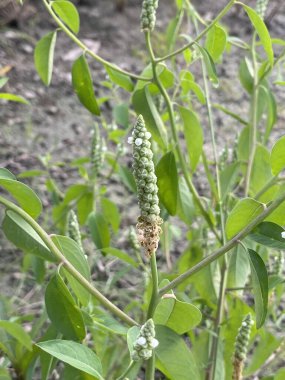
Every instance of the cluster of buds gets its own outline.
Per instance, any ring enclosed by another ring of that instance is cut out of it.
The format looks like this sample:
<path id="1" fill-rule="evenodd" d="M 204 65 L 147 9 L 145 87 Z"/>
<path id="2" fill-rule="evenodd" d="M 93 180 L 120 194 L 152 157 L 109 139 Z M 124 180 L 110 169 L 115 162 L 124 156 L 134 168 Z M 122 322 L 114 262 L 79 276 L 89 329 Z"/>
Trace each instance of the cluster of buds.
<path id="1" fill-rule="evenodd" d="M 104 146 L 104 142 L 100 134 L 98 126 L 95 124 L 94 126 L 92 139 L 91 148 L 91 157 L 92 173 L 92 177 L 97 177 L 100 172 L 103 163 L 104 157 L 105 148 Z"/>
<path id="2" fill-rule="evenodd" d="M 132 360 L 137 361 L 142 359 L 143 360 L 147 360 L 151 358 L 153 354 L 153 350 L 157 347 L 159 343 L 157 339 L 155 339 L 155 329 L 154 324 L 152 319 L 148 319 L 145 324 L 141 327 L 140 332 L 133 346 Z"/>
<path id="3" fill-rule="evenodd" d="M 266 11 L 269 0 L 257 0 L 256 7 L 256 12 L 263 20 L 266 12 Z"/>
<path id="4" fill-rule="evenodd" d="M 130 227 L 129 231 L 129 235 L 128 235 L 131 246 L 134 250 L 136 252 L 140 252 L 140 246 L 135 229 L 133 228 L 135 227 Z"/>
<path id="5" fill-rule="evenodd" d="M 250 314 L 248 314 L 243 320 L 241 326 L 238 331 L 235 342 L 235 349 L 233 359 L 233 380 L 241 380 L 242 376 L 243 368 L 247 353 L 249 340 L 251 331 L 251 328 L 254 323 Z"/>
<path id="6" fill-rule="evenodd" d="M 76 242 L 82 251 L 83 251 L 83 247 L 82 244 L 81 237 L 78 220 L 76 215 L 74 211 L 72 210 L 71 209 L 68 213 L 67 218 L 67 235 Z"/>
<path id="7" fill-rule="evenodd" d="M 154 29 L 156 20 L 156 11 L 158 7 L 158 0 L 143 0 L 142 6 L 141 17 L 141 30 L 144 31 L 151 31 Z"/>
<path id="8" fill-rule="evenodd" d="M 133 147 L 133 156 L 134 160 L 133 167 L 133 173 L 137 185 L 138 203 L 141 211 L 141 215 L 138 219 L 137 229 L 139 244 L 144 247 L 148 256 L 150 256 L 157 250 L 161 228 L 162 220 L 159 215 L 160 213 L 157 182 L 157 178 L 155 174 L 154 165 L 152 160 L 153 154 L 150 148 L 151 144 L 149 140 L 151 135 L 146 129 L 143 117 L 140 115 L 137 120 L 132 133 L 132 137 L 129 137 L 128 141 Z"/>

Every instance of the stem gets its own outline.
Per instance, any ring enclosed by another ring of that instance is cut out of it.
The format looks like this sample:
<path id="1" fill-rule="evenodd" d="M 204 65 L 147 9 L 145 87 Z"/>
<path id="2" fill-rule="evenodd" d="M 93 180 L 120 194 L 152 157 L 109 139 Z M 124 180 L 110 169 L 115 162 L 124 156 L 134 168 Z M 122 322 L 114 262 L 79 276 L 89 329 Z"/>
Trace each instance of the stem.
<path id="1" fill-rule="evenodd" d="M 158 62 L 155 58 L 152 48 L 149 31 L 145 32 L 147 46 L 152 63 L 153 73 L 153 79 L 165 101 L 167 108 L 169 116 L 170 123 L 172 135 L 175 145 L 178 157 L 183 174 L 186 181 L 187 186 L 192 194 L 195 201 L 201 213 L 207 222 L 210 228 L 220 242 L 220 238 L 214 226 L 212 221 L 204 207 L 201 201 L 198 193 L 190 178 L 187 167 L 180 145 L 175 123 L 174 110 L 171 101 L 167 92 L 163 86 L 156 72 L 156 66 Z"/>
<path id="2" fill-rule="evenodd" d="M 275 200 L 259 215 L 236 235 L 223 246 L 215 251 L 210 255 L 206 257 L 197 264 L 170 282 L 170 283 L 159 290 L 159 295 L 161 296 L 185 281 L 187 279 L 198 272 L 204 268 L 212 262 L 216 260 L 227 252 L 239 243 L 239 241 L 243 239 L 260 223 L 285 201 L 285 194 L 284 194 Z"/>
<path id="3" fill-rule="evenodd" d="M 67 34 L 69 38 L 79 46 L 84 52 L 85 53 L 93 57 L 95 60 L 108 67 L 115 71 L 128 76 L 135 79 L 145 81 L 150 81 L 150 78 L 143 77 L 127 71 L 122 69 L 106 60 L 99 56 L 91 50 L 80 40 L 71 32 L 54 12 L 48 0 L 43 0 L 43 2 L 47 10 L 50 14 L 59 27 Z"/>
<path id="4" fill-rule="evenodd" d="M 249 192 L 250 181 L 252 173 L 254 158 L 256 150 L 257 138 L 257 117 L 258 95 L 258 78 L 257 65 L 255 49 L 255 43 L 256 35 L 254 34 L 253 38 L 251 51 L 253 64 L 253 90 L 252 95 L 251 110 L 252 114 L 251 117 L 250 140 L 250 150 L 245 181 L 245 196 L 247 196 Z"/>
<path id="5" fill-rule="evenodd" d="M 105 307 L 109 310 L 115 315 L 130 326 L 138 325 L 136 321 L 135 321 L 121 310 L 104 296 L 104 295 L 88 282 L 88 280 L 83 276 L 76 269 L 66 258 L 63 254 L 54 243 L 50 236 L 47 233 L 32 217 L 19 207 L 13 203 L 1 196 L 0 197 L 0 203 L 6 206 L 7 209 L 13 211 L 23 218 L 35 231 L 54 255 L 58 262 L 60 264 L 92 295 Z"/>
<path id="6" fill-rule="evenodd" d="M 122 375 L 118 378 L 116 379 L 119 380 L 124 380 L 130 371 L 135 365 L 136 363 L 135 361 L 131 361 L 129 365 Z"/>
<path id="7" fill-rule="evenodd" d="M 191 47 L 207 34 L 208 31 L 225 15 L 234 4 L 236 0 L 231 0 L 208 26 L 192 41 L 191 42 L 176 50 L 171 53 L 164 56 L 165 57 L 158 58 L 156 59 L 156 63 L 163 61 L 179 54 L 185 50 Z"/>
<path id="8" fill-rule="evenodd" d="M 147 314 L 147 319 L 149 319 L 153 317 L 159 298 L 158 285 L 158 277 L 156 259 L 156 255 L 154 251 L 151 256 L 150 262 L 151 266 L 152 284 L 152 294 Z M 151 358 L 147 361 L 146 368 L 146 373 L 145 380 L 154 380 L 155 372 L 155 354 L 153 351 L 153 354 Z"/>

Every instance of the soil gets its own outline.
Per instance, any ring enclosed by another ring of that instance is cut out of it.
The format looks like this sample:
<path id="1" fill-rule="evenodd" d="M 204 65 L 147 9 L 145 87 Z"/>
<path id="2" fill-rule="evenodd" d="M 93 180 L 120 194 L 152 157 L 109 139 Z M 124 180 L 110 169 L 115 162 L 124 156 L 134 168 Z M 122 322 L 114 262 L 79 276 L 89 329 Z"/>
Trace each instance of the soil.
<path id="1" fill-rule="evenodd" d="M 0 70 L 8 70 L 9 81 L 5 87 L 5 91 L 24 96 L 31 104 L 27 106 L 9 102 L 0 104 L 0 167 L 6 167 L 16 175 L 24 170 L 42 169 L 40 158 L 50 153 L 53 162 L 67 163 L 76 158 L 88 155 L 90 148 L 90 134 L 95 119 L 80 105 L 72 89 L 71 82 L 71 67 L 74 60 L 80 54 L 80 50 L 62 33 L 58 33 L 52 82 L 48 88 L 43 85 L 34 68 L 33 57 L 34 46 L 41 37 L 56 27 L 40 1 L 29 0 L 26 6 L 16 19 L 0 28 Z M 125 69 L 139 74 L 143 68 L 146 58 L 144 39 L 139 27 L 140 6 L 141 0 L 129 0 L 121 13 L 117 11 L 113 1 L 97 0 L 80 2 L 78 8 L 81 19 L 80 38 L 99 55 Z M 228 107 L 234 112 L 242 117 L 246 118 L 248 113 L 248 98 L 238 82 L 238 69 L 240 61 L 239 49 L 233 48 L 231 54 L 226 54 L 222 63 L 218 67 L 218 74 L 220 78 L 220 87 L 212 90 L 212 101 Z M 12 295 L 16 286 L 21 287 L 20 256 L 0 235 L 0 292 L 5 295 Z M 241 126 L 220 111 L 214 110 L 214 119 L 217 129 L 219 151 L 227 144 L 230 148 Z M 285 11 L 285 3 L 281 1 L 270 1 L 267 23 L 272 36 L 284 39 Z M 234 36 L 249 40 L 251 29 L 244 13 L 235 7 L 223 20 L 229 31 Z M 174 0 L 161 0 L 157 16 L 157 30 L 156 45 L 163 41 L 165 28 L 174 14 Z M 207 21 L 213 18 L 227 1 L 209 2 L 194 0 L 193 4 Z M 105 78 L 105 71 L 99 63 L 89 60 L 97 92 L 103 97 L 107 90 L 98 83 Z M 277 90 L 278 120 L 275 127 L 275 135 L 280 136 L 285 121 L 284 92 Z M 136 202 L 115 182 L 113 182 L 113 196 L 120 201 L 127 198 L 126 217 L 133 218 L 127 215 L 130 206 Z M 76 176 L 76 171 L 66 173 L 64 165 L 57 167 L 54 173 L 55 178 L 59 180 L 63 189 L 69 182 L 71 177 Z M 49 201 L 45 190 L 44 179 L 36 179 L 37 190 L 43 199 L 44 205 L 48 206 Z M 102 108 L 102 112 L 110 120 L 112 105 L 107 103 Z M 211 156 L 210 136 L 205 127 L 206 147 Z M 197 106 L 202 122 L 205 126 L 205 108 Z M 195 77 L 201 78 L 200 65 L 193 65 Z M 200 191 L 204 192 L 204 185 L 202 181 L 198 186 Z M 255 0 L 245 2 L 254 6 Z"/>

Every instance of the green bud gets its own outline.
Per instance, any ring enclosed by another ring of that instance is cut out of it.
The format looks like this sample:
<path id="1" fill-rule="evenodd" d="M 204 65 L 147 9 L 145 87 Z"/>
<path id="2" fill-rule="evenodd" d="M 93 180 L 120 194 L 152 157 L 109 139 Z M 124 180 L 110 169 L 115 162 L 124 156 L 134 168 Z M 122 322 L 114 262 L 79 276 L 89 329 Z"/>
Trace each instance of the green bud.
<path id="1" fill-rule="evenodd" d="M 84 251 L 83 249 L 80 231 L 78 222 L 77 217 L 74 211 L 72 210 L 71 209 L 68 213 L 67 218 L 67 235 L 76 242 L 82 251 Z"/>
<path id="2" fill-rule="evenodd" d="M 235 351 L 234 356 L 240 359 L 240 360 L 244 360 L 246 356 L 250 336 L 251 328 L 253 324 L 252 316 L 249 313 L 243 320 L 240 328 L 239 328 L 235 343 Z"/>
<path id="3" fill-rule="evenodd" d="M 104 157 L 104 141 L 101 136 L 100 132 L 98 127 L 96 123 L 94 126 L 93 133 L 91 149 L 91 157 L 92 173 L 92 177 L 96 178 L 99 174 L 103 163 Z"/>
<path id="4" fill-rule="evenodd" d="M 155 329 L 154 324 L 152 319 L 150 319 L 141 327 L 140 332 L 135 342 L 134 343 L 133 348 L 134 350 L 132 356 L 132 360 L 137 361 L 141 359 L 143 360 L 147 360 L 151 358 L 153 354 L 153 350 L 157 347 L 159 343 L 155 338 Z"/>
<path id="5" fill-rule="evenodd" d="M 154 29 L 156 20 L 156 10 L 158 7 L 158 0 L 143 0 L 142 6 L 141 17 L 141 30 L 144 31 L 151 31 Z"/>
<path id="6" fill-rule="evenodd" d="M 267 7 L 269 0 L 257 0 L 256 5 L 256 13 L 263 19 L 264 19 Z"/>

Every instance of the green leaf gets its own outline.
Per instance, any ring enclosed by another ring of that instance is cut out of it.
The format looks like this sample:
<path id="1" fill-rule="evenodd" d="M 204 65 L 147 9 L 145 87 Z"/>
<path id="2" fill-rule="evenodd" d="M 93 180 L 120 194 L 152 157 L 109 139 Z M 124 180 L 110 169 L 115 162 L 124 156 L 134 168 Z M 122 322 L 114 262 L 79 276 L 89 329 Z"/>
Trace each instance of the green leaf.
<path id="1" fill-rule="evenodd" d="M 56 42 L 57 32 L 51 32 L 44 36 L 37 44 L 35 48 L 34 55 L 34 60 L 36 69 L 40 77 L 45 85 L 49 86 L 52 76 L 53 69 L 54 53 L 55 46 Z"/>
<path id="2" fill-rule="evenodd" d="M 72 84 L 75 91 L 80 101 L 84 106 L 88 110 L 95 115 L 100 115 L 100 110 L 95 97 L 94 93 L 92 80 L 91 75 L 87 61 L 84 55 L 81 55 L 74 63 L 72 69 Z"/>
<path id="3" fill-rule="evenodd" d="M 265 147 L 261 145 L 257 145 L 254 157 L 250 181 L 250 190 L 252 194 L 255 194 L 265 186 L 272 177 L 270 165 L 270 155 L 268 151 Z"/>
<path id="4" fill-rule="evenodd" d="M 10 375 L 8 369 L 4 368 L 0 368 L 0 380 L 11 380 L 11 376 Z"/>
<path id="5" fill-rule="evenodd" d="M 130 191 L 134 193 L 137 191 L 136 184 L 133 174 L 127 166 L 119 165 L 119 170 L 118 170 L 120 178 L 124 184 Z"/>
<path id="6" fill-rule="evenodd" d="M 42 205 L 40 200 L 33 190 L 26 185 L 16 180 L 12 173 L 11 173 L 6 169 L 0 169 L 0 186 L 10 193 L 17 201 L 22 209 L 28 213 L 28 214 L 34 218 L 37 218 L 40 214 L 42 210 Z"/>
<path id="7" fill-rule="evenodd" d="M 98 332 L 98 326 L 100 330 L 103 329 L 106 331 L 113 333 L 111 334 L 125 335 L 127 334 L 128 328 L 123 325 L 104 310 L 99 307 L 95 307 L 93 310 L 92 317 L 93 321 L 93 329 L 94 327 L 94 323 Z M 89 327 L 92 328 L 92 326 Z"/>
<path id="8" fill-rule="evenodd" d="M 263 325 L 266 317 L 267 312 L 268 300 L 268 276 L 267 272 L 266 267 L 261 257 L 254 250 L 248 249 L 249 256 L 251 268 L 251 272 L 253 291 L 255 304 L 256 322 L 256 327 L 259 328 Z"/>
<path id="9" fill-rule="evenodd" d="M 280 226 L 274 223 L 270 222 L 263 222 L 257 226 L 249 235 L 248 237 L 252 239 L 254 241 L 265 246 L 270 247 L 276 249 L 280 249 L 284 250 L 285 248 L 285 239 L 281 237 L 283 236 L 281 234 L 285 230 Z"/>
<path id="10" fill-rule="evenodd" d="M 234 162 L 234 163 L 227 165 L 224 170 L 222 170 L 220 174 L 221 190 L 222 199 L 224 200 L 229 194 L 233 189 L 233 188 L 236 184 L 239 174 L 240 165 L 239 162 Z"/>
<path id="11" fill-rule="evenodd" d="M 4 218 L 2 225 L 3 232 L 5 233 L 6 238 L 14 244 L 18 248 L 22 250 L 27 253 L 35 255 L 45 260 L 49 261 L 56 262 L 56 259 L 36 232 L 25 220 L 13 211 L 8 210 Z"/>
<path id="12" fill-rule="evenodd" d="M 158 143 L 161 148 L 165 149 L 167 142 L 167 137 L 166 130 L 158 111 L 151 96 L 148 86 L 145 86 L 141 89 L 135 91 L 132 97 L 132 102 L 135 112 L 142 115 L 145 121 L 146 127 L 151 134 L 154 140 Z"/>
<path id="13" fill-rule="evenodd" d="M 101 201 L 102 213 L 105 219 L 105 220 L 109 221 L 109 222 L 112 227 L 114 232 L 117 233 L 119 229 L 121 219 L 119 210 L 116 204 L 108 199 L 106 198 L 101 198 Z"/>
<path id="14" fill-rule="evenodd" d="M 184 133 L 186 140 L 188 154 L 192 171 L 195 172 L 195 170 L 199 161 L 202 151 L 204 136 L 203 138 L 203 133 L 198 116 L 194 112 L 189 109 L 182 107 L 178 107 L 183 121 Z"/>
<path id="15" fill-rule="evenodd" d="M 138 266 L 137 262 L 131 258 L 128 254 L 118 249 L 111 247 L 106 247 L 108 248 L 103 248 L 102 251 L 107 254 L 118 258 L 122 261 L 123 261 L 133 266 L 133 267 L 137 268 Z"/>
<path id="16" fill-rule="evenodd" d="M 230 213 L 227 220 L 226 225 L 226 234 L 228 239 L 230 239 L 237 234 L 253 220 L 264 211 L 264 206 L 262 203 L 258 202 L 253 199 L 249 198 L 244 198 L 238 202 Z"/>
<path id="17" fill-rule="evenodd" d="M 59 0 L 57 0 L 50 3 L 53 9 L 62 21 L 76 34 L 79 32 L 80 22 L 79 15 L 77 10 L 75 6 L 69 1 Z"/>
<path id="18" fill-rule="evenodd" d="M 132 326 L 127 332 L 127 343 L 130 354 L 130 356 L 131 358 L 134 350 L 134 348 L 133 347 L 135 342 L 138 337 L 140 332 L 140 328 L 137 326 Z"/>
<path id="19" fill-rule="evenodd" d="M 109 247 L 110 243 L 110 235 L 108 225 L 103 215 L 99 213 L 95 212 L 93 212 L 89 215 L 88 220 L 88 224 L 91 234 L 92 239 L 98 249 Z"/>
<path id="20" fill-rule="evenodd" d="M 51 321 L 58 331 L 63 334 L 65 338 L 69 339 L 82 341 L 85 337 L 86 333 L 83 318 L 80 310 L 77 306 L 71 294 L 60 275 L 54 275 L 51 279 L 46 289 L 45 296 L 45 303 L 48 316 Z"/>
<path id="21" fill-rule="evenodd" d="M 168 152 L 161 158 L 157 165 L 155 170 L 157 177 L 158 194 L 160 200 L 168 211 L 170 215 L 175 215 L 177 206 L 178 186 L 178 177 L 175 159 L 173 152 Z"/>
<path id="22" fill-rule="evenodd" d="M 248 256 L 244 254 L 243 246 L 242 248 L 239 244 L 232 252 L 230 255 L 229 263 L 228 280 L 228 288 L 235 288 L 244 287 L 248 280 L 248 277 L 250 273 L 250 265 L 249 261 Z"/>
<path id="23" fill-rule="evenodd" d="M 121 103 L 113 108 L 113 116 L 117 124 L 127 129 L 129 125 L 129 105 L 125 103 Z"/>
<path id="24" fill-rule="evenodd" d="M 36 344 L 42 350 L 73 367 L 78 369 L 91 375 L 100 380 L 104 380 L 102 376 L 102 368 L 101 363 L 98 357 L 92 350 L 85 346 L 76 342 L 64 340 L 52 340 L 43 342 Z"/>
<path id="25" fill-rule="evenodd" d="M 252 64 L 246 56 L 241 62 L 240 64 L 239 71 L 239 78 L 241 83 L 244 88 L 248 93 L 252 93 L 253 87 L 253 69 Z"/>
<path id="26" fill-rule="evenodd" d="M 248 16 L 259 37 L 262 44 L 267 55 L 268 60 L 271 66 L 273 65 L 274 61 L 274 55 L 273 51 L 271 38 L 266 26 L 264 22 L 261 17 L 257 14 L 255 10 L 244 4 L 242 4 L 242 5 Z"/>
<path id="27" fill-rule="evenodd" d="M 134 85 L 130 77 L 107 66 L 105 66 L 105 70 L 106 70 L 109 76 L 110 80 L 127 91 L 130 92 L 132 92 L 134 88 Z"/>
<path id="28" fill-rule="evenodd" d="M 179 192 L 177 208 L 177 214 L 181 220 L 188 224 L 192 224 L 195 213 L 195 208 L 192 194 L 190 193 L 184 177 L 180 176 L 182 177 L 179 177 L 179 182 L 178 184 L 179 188 Z"/>
<path id="29" fill-rule="evenodd" d="M 3 329 L 7 333 L 17 340 L 21 345 L 27 349 L 27 350 L 32 351 L 32 342 L 31 338 L 23 328 L 17 323 L 4 320 L 0 320 L 0 329 Z"/>
<path id="30" fill-rule="evenodd" d="M 81 274 L 86 280 L 90 281 L 90 271 L 88 263 L 84 254 L 81 249 L 75 241 L 68 237 L 64 236 L 57 235 L 53 235 L 52 238 L 53 241 L 67 259 Z M 70 274 L 63 268 L 63 271 L 74 293 L 78 298 L 82 305 L 87 306 L 90 298 L 90 293 Z"/>
<path id="31" fill-rule="evenodd" d="M 0 93 L 0 99 L 2 99 L 15 102 L 21 103 L 29 105 L 31 103 L 28 101 L 24 98 L 20 96 L 9 93 Z"/>
<path id="32" fill-rule="evenodd" d="M 215 25 L 208 31 L 206 39 L 205 46 L 207 50 L 211 56 L 214 62 L 218 61 L 220 57 L 223 53 L 225 49 L 227 41 L 227 35 L 225 29 L 220 26 L 216 25 Z"/>
<path id="33" fill-rule="evenodd" d="M 77 202 L 77 208 L 78 220 L 81 225 L 85 224 L 86 221 L 89 215 L 93 208 L 94 195 L 93 192 L 89 191 L 80 197 L 80 198 Z"/>
<path id="34" fill-rule="evenodd" d="M 272 172 L 274 175 L 278 175 L 285 167 L 285 153 L 284 155 L 285 149 L 285 136 L 283 136 L 276 142 L 272 149 L 271 154 L 270 161 Z"/>
<path id="35" fill-rule="evenodd" d="M 162 298 L 157 307 L 155 311 L 154 318 L 155 325 L 156 324 L 164 325 L 170 328 L 178 334 L 181 335 L 189 331 L 199 324 L 202 318 L 202 314 L 198 308 L 192 304 L 184 302 L 177 300 L 174 296 L 170 298 Z"/>
<path id="36" fill-rule="evenodd" d="M 218 87 L 219 83 L 219 82 L 216 71 L 215 65 L 212 58 L 207 50 L 199 45 L 196 45 L 202 56 L 208 76 L 210 80 L 214 87 Z"/>
<path id="37" fill-rule="evenodd" d="M 181 82 L 181 87 L 183 91 L 183 94 L 187 94 L 190 91 L 194 92 L 201 104 L 205 104 L 206 102 L 205 94 L 204 93 L 201 87 L 195 82 L 191 80 L 186 79 L 182 79 Z"/>
<path id="38" fill-rule="evenodd" d="M 182 338 L 172 330 L 166 326 L 156 325 L 156 337 L 159 342 L 159 344 L 155 351 L 157 359 L 157 368 L 170 380 L 187 380 L 192 379 L 199 380 L 201 379 L 193 356 L 191 352 Z"/>

